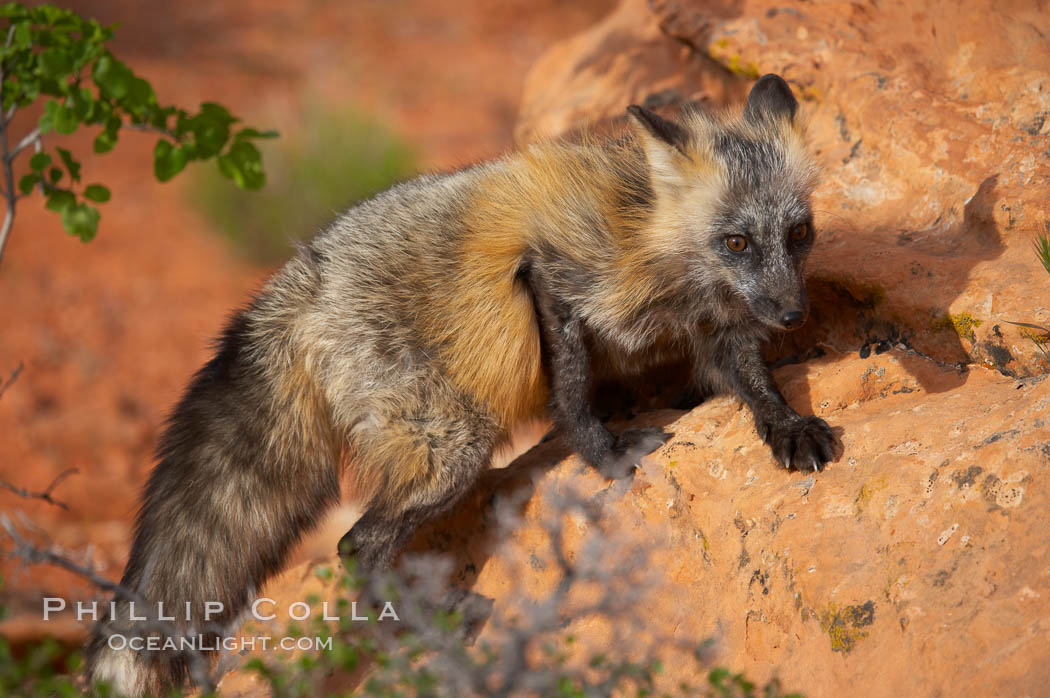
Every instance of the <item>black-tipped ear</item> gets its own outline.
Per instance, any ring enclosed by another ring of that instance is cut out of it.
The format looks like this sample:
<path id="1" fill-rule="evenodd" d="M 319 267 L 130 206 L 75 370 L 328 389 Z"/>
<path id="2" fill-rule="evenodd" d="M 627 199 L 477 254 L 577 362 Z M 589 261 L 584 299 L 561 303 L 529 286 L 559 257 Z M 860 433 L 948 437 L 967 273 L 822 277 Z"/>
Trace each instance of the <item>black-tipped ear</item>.
<path id="1" fill-rule="evenodd" d="M 642 106 L 632 105 L 627 108 L 629 115 L 654 138 L 673 147 L 682 155 L 686 155 L 686 147 L 688 140 L 688 132 L 677 123 L 663 118 Z"/>
<path id="2" fill-rule="evenodd" d="M 780 76 L 771 73 L 763 76 L 755 83 L 748 97 L 744 112 L 744 118 L 753 123 L 757 123 L 767 120 L 786 119 L 793 120 L 799 105 L 788 84 Z"/>

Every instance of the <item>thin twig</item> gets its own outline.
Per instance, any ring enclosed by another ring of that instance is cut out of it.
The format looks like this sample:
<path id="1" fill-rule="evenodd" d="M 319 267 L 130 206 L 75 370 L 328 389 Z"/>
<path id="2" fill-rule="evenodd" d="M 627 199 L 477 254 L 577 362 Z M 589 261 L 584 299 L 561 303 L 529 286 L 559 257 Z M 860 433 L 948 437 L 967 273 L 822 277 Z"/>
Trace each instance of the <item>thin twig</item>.
<path id="1" fill-rule="evenodd" d="M 69 506 L 63 502 L 56 500 L 51 496 L 53 491 L 65 478 L 80 471 L 76 468 L 69 468 L 59 474 L 43 492 L 33 492 L 16 486 L 4 480 L 0 480 L 0 487 L 8 490 L 23 498 L 32 499 L 39 499 L 48 503 L 69 511 Z"/>
<path id="2" fill-rule="evenodd" d="M 24 367 L 24 363 L 20 361 L 17 367 L 12 372 L 10 376 L 4 384 L 0 388 L 0 398 L 6 392 L 17 379 L 21 373 Z"/>
<path id="3" fill-rule="evenodd" d="M 153 133 L 168 137 L 177 143 L 181 140 L 176 135 L 174 131 L 167 129 L 159 128 L 147 123 L 129 123 L 131 122 L 122 125 L 123 128 L 149 133 Z"/>

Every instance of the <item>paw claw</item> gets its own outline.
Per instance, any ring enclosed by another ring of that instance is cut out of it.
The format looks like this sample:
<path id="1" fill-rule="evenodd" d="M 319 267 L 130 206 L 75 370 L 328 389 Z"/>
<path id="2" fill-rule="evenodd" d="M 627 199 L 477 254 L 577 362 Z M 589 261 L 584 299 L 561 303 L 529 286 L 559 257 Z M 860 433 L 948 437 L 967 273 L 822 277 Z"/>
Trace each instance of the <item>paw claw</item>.
<path id="1" fill-rule="evenodd" d="M 818 417 L 803 417 L 795 415 L 794 417 L 766 424 L 764 430 L 767 435 L 765 440 L 770 446 L 776 459 L 788 469 L 802 470 L 808 463 L 814 472 L 820 472 L 828 461 L 832 460 L 834 452 L 835 436 L 826 422 Z"/>

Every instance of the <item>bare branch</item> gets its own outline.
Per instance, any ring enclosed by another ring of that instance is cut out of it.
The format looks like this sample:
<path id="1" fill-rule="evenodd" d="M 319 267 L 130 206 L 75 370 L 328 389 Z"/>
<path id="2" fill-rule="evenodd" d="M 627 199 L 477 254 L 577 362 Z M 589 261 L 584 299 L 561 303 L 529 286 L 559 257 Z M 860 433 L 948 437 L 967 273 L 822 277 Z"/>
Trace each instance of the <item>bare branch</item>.
<path id="1" fill-rule="evenodd" d="M 9 555 L 23 560 L 27 564 L 46 564 L 55 566 L 73 573 L 105 591 L 113 593 L 116 598 L 136 603 L 150 615 L 143 628 L 146 631 L 158 632 L 177 640 L 184 636 L 183 631 L 173 623 L 159 618 L 154 609 L 143 596 L 131 589 L 99 575 L 93 568 L 78 563 L 50 549 L 39 548 L 22 536 L 6 514 L 0 514 L 0 524 L 15 545 Z M 209 663 L 201 650 L 180 650 L 187 659 L 188 668 L 192 679 L 202 690 L 204 694 L 214 690 L 215 682 L 209 672 Z"/>
<path id="2" fill-rule="evenodd" d="M 9 152 L 8 143 L 7 128 L 10 122 L 10 117 L 0 119 L 0 156 L 2 156 L 2 167 L 4 179 L 4 196 L 7 206 L 5 217 L 0 227 L 0 260 L 2 260 L 3 252 L 13 224 L 17 197 L 15 189 L 15 182 L 12 164 L 12 157 Z M 0 63 L 0 95 L 2 95 L 2 88 L 6 78 L 6 73 Z M 4 46 L 9 46 L 16 26 L 12 23 Z M 10 114 L 13 116 L 13 106 Z"/>
<path id="3" fill-rule="evenodd" d="M 58 475 L 44 491 L 40 492 L 33 492 L 16 486 L 4 480 L 0 480 L 0 487 L 8 490 L 23 498 L 32 499 L 40 499 L 63 509 L 69 512 L 69 506 L 61 501 L 55 500 L 52 496 L 52 491 L 68 476 L 79 472 L 78 468 L 69 468 Z"/>
<path id="4" fill-rule="evenodd" d="M 174 132 L 168 129 L 157 128 L 147 123 L 128 123 L 123 125 L 123 127 L 128 129 L 165 136 L 177 142 L 179 141 L 179 139 Z"/>
<path id="5" fill-rule="evenodd" d="M 138 598 L 135 593 L 101 576 L 93 569 L 79 564 L 51 550 L 45 550 L 36 547 L 22 536 L 6 514 L 0 514 L 0 524 L 14 543 L 14 547 L 10 554 L 14 557 L 20 558 L 28 564 L 50 564 L 66 570 L 86 579 L 99 588 L 113 593 L 127 600 L 134 600 Z"/>
<path id="6" fill-rule="evenodd" d="M 24 367 L 24 363 L 20 361 L 17 367 L 12 372 L 9 378 L 0 387 L 0 398 L 6 392 L 17 379 L 21 373 Z"/>
<path id="7" fill-rule="evenodd" d="M 21 151 L 33 144 L 40 141 L 41 135 L 39 128 L 34 128 L 32 131 L 25 135 L 13 149 L 11 149 L 9 156 L 12 158 L 16 157 Z M 37 149 L 39 152 L 39 147 Z"/>
<path id="8" fill-rule="evenodd" d="M 8 207 L 3 221 L 0 225 L 0 259 L 2 259 L 3 251 L 10 233 L 13 224 L 14 214 L 14 203 L 15 197 L 7 197 Z"/>

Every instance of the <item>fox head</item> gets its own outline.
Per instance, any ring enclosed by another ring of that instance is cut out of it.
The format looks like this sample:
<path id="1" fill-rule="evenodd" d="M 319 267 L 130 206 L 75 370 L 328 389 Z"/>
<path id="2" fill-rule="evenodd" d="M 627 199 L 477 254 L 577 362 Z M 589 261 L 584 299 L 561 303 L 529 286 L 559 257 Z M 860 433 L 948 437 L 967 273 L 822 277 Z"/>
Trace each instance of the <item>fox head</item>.
<path id="1" fill-rule="evenodd" d="M 638 106 L 628 108 L 633 128 L 645 154 L 654 201 L 650 230 L 659 249 L 684 261 L 687 280 L 704 289 L 720 288 L 767 328 L 793 330 L 803 325 L 809 308 L 803 276 L 803 263 L 812 245 L 814 234 L 810 200 L 817 174 L 805 151 L 797 102 L 785 80 L 771 73 L 756 81 L 741 115 L 713 115 L 696 111 L 685 111 L 679 124 Z"/>

